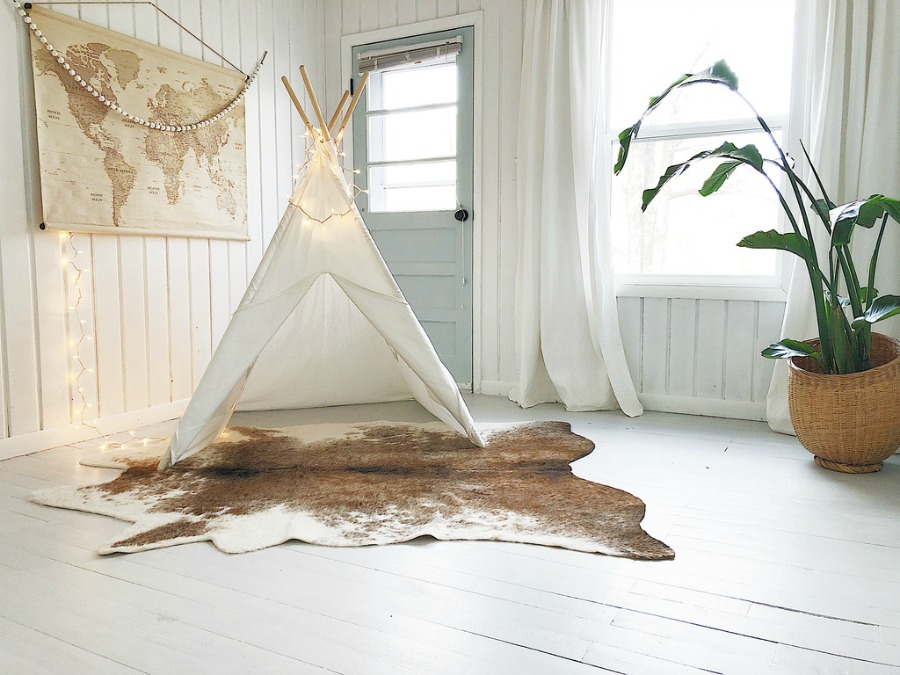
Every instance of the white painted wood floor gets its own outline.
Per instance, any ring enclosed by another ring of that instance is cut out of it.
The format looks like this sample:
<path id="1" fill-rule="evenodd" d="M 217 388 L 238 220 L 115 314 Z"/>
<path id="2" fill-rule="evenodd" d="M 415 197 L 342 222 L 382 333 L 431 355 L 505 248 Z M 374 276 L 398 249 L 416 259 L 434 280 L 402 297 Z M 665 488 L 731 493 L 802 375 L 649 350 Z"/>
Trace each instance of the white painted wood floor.
<path id="1" fill-rule="evenodd" d="M 852 477 L 820 470 L 793 438 L 773 434 L 764 424 L 654 413 L 632 420 L 617 413 L 567 413 L 555 405 L 523 410 L 499 398 L 475 396 L 468 399 L 479 422 L 561 418 L 598 444 L 593 454 L 574 465 L 579 475 L 631 491 L 648 503 L 645 529 L 677 550 L 675 562 L 641 562 L 521 544 L 420 540 L 400 546 L 334 549 L 292 543 L 250 554 L 226 555 L 205 543 L 103 558 L 92 552 L 123 529 L 122 523 L 100 516 L 49 508 L 27 501 L 33 489 L 112 478 L 116 472 L 79 466 L 78 458 L 97 450 L 96 441 L 0 462 L 0 673 L 385 673 L 697 673 L 900 673 L 900 457 L 893 456 L 880 474 Z M 428 418 L 417 405 L 399 404 L 242 416 L 241 423 Z M 146 429 L 148 435 L 163 435 L 173 427 L 169 424 Z"/>

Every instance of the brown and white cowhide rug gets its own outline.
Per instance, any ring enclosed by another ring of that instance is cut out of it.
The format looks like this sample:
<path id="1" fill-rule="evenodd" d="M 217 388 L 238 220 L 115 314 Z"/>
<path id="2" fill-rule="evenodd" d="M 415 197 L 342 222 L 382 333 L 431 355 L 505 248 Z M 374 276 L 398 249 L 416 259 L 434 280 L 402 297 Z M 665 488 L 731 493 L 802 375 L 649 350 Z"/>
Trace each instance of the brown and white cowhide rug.
<path id="1" fill-rule="evenodd" d="M 442 540 L 479 539 L 532 543 L 641 559 L 672 559 L 674 551 L 641 529 L 645 504 L 630 493 L 573 476 L 570 463 L 592 452 L 593 442 L 572 432 L 569 423 L 542 422 L 484 428 L 489 447 L 481 450 L 441 424 L 380 423 L 336 424 L 270 429 L 232 426 L 212 446 L 162 472 L 157 471 L 159 452 L 108 453 L 83 460 L 86 465 L 125 469 L 118 478 L 96 486 L 51 488 L 34 494 L 33 499 L 41 504 L 102 514 L 134 523 L 114 542 L 101 549 L 99 553 L 132 552 L 207 539 L 228 553 L 252 551 L 293 539 L 330 546 L 356 546 L 404 542 L 426 534 Z"/>

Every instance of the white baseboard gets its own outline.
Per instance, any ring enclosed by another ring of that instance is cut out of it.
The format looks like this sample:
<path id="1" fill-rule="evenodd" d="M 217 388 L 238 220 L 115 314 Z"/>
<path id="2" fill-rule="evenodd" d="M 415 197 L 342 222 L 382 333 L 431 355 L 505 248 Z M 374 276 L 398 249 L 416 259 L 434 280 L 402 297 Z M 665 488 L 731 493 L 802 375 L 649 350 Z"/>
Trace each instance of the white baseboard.
<path id="1" fill-rule="evenodd" d="M 476 389 L 474 393 L 487 395 L 508 397 L 511 390 L 512 390 L 516 383 L 512 382 L 496 381 L 482 381 Z"/>
<path id="2" fill-rule="evenodd" d="M 766 416 L 766 402 L 739 401 L 668 395 L 639 393 L 638 397 L 646 410 L 738 419 L 757 421 L 764 421 Z"/>
<path id="3" fill-rule="evenodd" d="M 184 399 L 179 401 L 99 419 L 96 425 L 96 429 L 82 425 L 71 425 L 24 434 L 0 440 L 0 460 L 7 459 L 73 443 L 79 442 L 177 418 L 183 413 L 189 399 Z"/>

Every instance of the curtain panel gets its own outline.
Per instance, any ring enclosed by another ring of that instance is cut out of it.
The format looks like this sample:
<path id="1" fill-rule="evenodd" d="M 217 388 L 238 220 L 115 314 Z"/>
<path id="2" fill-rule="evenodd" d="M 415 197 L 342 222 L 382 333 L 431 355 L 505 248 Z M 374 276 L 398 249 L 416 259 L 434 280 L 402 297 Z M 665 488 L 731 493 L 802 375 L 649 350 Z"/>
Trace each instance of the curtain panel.
<path id="1" fill-rule="evenodd" d="M 517 355 L 521 374 L 509 398 L 526 408 L 544 402 L 561 402 L 572 411 L 621 408 L 627 415 L 636 416 L 643 412 L 627 367 L 619 328 L 614 287 L 608 189 L 612 164 L 611 149 L 606 137 L 606 92 L 604 26 L 610 4 L 604 0 L 527 0 L 518 146 L 519 255 L 517 273 Z"/>

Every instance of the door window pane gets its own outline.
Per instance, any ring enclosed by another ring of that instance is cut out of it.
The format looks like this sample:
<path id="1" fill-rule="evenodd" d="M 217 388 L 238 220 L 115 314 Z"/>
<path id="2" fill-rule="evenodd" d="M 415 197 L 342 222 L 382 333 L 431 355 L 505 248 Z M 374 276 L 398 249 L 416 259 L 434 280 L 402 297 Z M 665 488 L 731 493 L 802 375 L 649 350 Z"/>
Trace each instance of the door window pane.
<path id="1" fill-rule="evenodd" d="M 389 162 L 442 157 L 453 157 L 456 153 L 456 105 L 424 111 L 394 113 L 373 115 L 369 117 L 369 162 Z"/>
<path id="2" fill-rule="evenodd" d="M 381 81 L 380 86 L 372 89 L 375 94 L 370 97 L 370 109 L 391 109 L 408 108 L 445 103 L 456 103 L 458 98 L 456 63 L 445 64 L 424 66 L 391 70 L 377 74 Z"/>
<path id="3" fill-rule="evenodd" d="M 456 207 L 456 162 L 452 161 L 376 166 L 369 168 L 369 209 L 378 212 L 389 211 L 394 212 L 452 210 Z"/>

